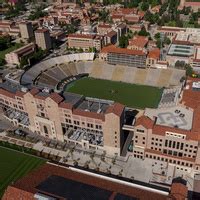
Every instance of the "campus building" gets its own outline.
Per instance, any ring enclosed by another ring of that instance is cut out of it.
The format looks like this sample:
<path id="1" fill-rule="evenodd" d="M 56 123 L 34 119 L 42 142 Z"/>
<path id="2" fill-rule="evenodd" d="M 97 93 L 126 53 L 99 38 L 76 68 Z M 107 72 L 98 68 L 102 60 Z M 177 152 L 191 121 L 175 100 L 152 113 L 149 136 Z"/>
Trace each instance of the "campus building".
<path id="1" fill-rule="evenodd" d="M 100 36 L 98 36 L 91 34 L 83 35 L 85 34 L 69 34 L 68 37 L 68 46 L 69 48 L 73 48 L 87 50 L 94 48 L 98 50 L 100 50 L 102 47 L 103 40 L 102 39 Z"/>
<path id="2" fill-rule="evenodd" d="M 22 38 L 27 39 L 32 38 L 34 36 L 32 24 L 31 22 L 21 22 L 19 25 L 20 33 Z"/>
<path id="3" fill-rule="evenodd" d="M 15 125 L 30 129 L 32 131 L 45 137 L 74 144 L 85 148 L 105 150 L 111 154 L 115 153 L 119 155 L 124 141 L 123 140 L 122 127 L 124 119 L 124 111 L 125 107 L 123 105 L 109 101 L 82 97 L 84 96 L 64 92 L 62 96 L 57 93 L 51 93 L 33 88 L 29 91 L 24 89 L 21 91 L 12 92 L 2 88 L 0 90 L 0 99 L 3 110 L 6 117 L 9 120 Z"/>
<path id="4" fill-rule="evenodd" d="M 31 43 L 28 44 L 20 48 L 9 53 L 5 55 L 5 59 L 7 63 L 11 64 L 15 64 L 19 65 L 22 58 L 31 54 L 35 52 L 35 44 Z"/>
<path id="5" fill-rule="evenodd" d="M 146 109 L 143 115 L 138 118 L 134 126 L 134 134 L 132 142 L 133 146 L 132 152 L 135 157 L 142 159 L 148 158 L 167 162 L 172 165 L 175 165 L 177 170 L 192 172 L 198 172 L 200 169 L 200 150 L 199 146 L 200 136 L 200 127 L 199 123 L 200 115 L 199 101 L 200 103 L 199 94 L 199 90 L 197 90 L 193 81 L 189 80 L 187 84 L 187 89 L 183 90 L 183 96 L 181 104 L 173 107 L 168 108 L 150 109 Z"/>
<path id="6" fill-rule="evenodd" d="M 51 40 L 50 33 L 48 29 L 37 29 L 35 32 L 35 37 L 36 43 L 38 46 L 39 47 L 43 49 L 41 50 L 47 50 L 51 49 Z"/>
<path id="7" fill-rule="evenodd" d="M 111 46 L 104 47 L 101 52 L 100 55 L 100 59 L 107 61 L 108 64 L 119 65 L 124 65 L 126 66 L 144 68 L 146 65 L 146 55 L 143 51 L 139 50 L 135 50 L 120 48 L 115 47 L 114 45 L 109 45 Z"/>
<path id="8" fill-rule="evenodd" d="M 98 175 L 93 174 L 89 174 L 82 170 L 78 170 L 75 168 L 65 168 L 61 166 L 56 166 L 48 163 L 38 168 L 32 172 L 21 178 L 11 185 L 8 186 L 1 200 L 20 199 L 80 199 L 84 196 L 84 200 L 89 200 L 93 199 L 100 200 L 107 200 L 111 199 L 115 200 L 130 199 L 136 199 L 145 200 L 150 198 L 156 200 L 187 199 L 189 195 L 189 192 L 185 183 L 186 181 L 182 179 L 179 181 L 173 181 L 172 185 L 170 185 L 170 191 L 164 191 L 159 188 L 153 189 L 143 185 L 139 183 L 130 183 L 116 179 Z"/>

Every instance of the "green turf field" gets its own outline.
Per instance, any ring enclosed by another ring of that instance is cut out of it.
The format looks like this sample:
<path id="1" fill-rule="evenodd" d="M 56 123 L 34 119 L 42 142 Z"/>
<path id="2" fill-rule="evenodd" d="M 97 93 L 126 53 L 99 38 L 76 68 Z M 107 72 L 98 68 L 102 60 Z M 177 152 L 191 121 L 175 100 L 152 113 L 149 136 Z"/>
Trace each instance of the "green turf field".
<path id="1" fill-rule="evenodd" d="M 147 108 L 145 107 L 153 108 L 157 107 L 161 97 L 163 89 L 160 89 L 155 87 L 139 85 L 111 81 L 107 80 L 103 80 L 91 78 L 84 78 L 74 82 L 65 89 L 68 91 L 74 93 L 81 94 L 85 96 L 105 99 L 112 100 L 116 101 L 131 107 L 138 108 Z"/>
<path id="2" fill-rule="evenodd" d="M 21 153 L 16 152 L 12 150 L 5 149 L 1 147 L 0 148 L 0 199 L 4 192 L 4 191 L 9 184 L 15 181 L 29 172 L 33 169 L 37 167 L 45 162 L 45 160 L 44 160 Z"/>

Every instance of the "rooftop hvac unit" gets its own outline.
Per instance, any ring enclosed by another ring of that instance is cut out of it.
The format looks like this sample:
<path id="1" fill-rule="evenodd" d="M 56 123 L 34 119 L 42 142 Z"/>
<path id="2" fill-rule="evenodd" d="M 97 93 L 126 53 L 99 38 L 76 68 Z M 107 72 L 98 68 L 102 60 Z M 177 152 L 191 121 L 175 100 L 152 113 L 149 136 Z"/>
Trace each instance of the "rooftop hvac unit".
<path id="1" fill-rule="evenodd" d="M 22 86 L 21 91 L 25 93 L 28 92 L 28 88 L 24 87 L 23 88 Z"/>
<path id="2" fill-rule="evenodd" d="M 50 89 L 46 87 L 41 91 L 43 92 L 50 93 Z"/>

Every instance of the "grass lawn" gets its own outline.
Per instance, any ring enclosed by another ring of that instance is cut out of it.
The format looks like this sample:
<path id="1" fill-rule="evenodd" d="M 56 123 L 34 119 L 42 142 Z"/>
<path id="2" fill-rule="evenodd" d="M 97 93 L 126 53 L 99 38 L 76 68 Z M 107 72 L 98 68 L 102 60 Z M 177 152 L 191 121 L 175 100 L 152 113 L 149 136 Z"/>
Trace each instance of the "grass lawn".
<path id="1" fill-rule="evenodd" d="M 0 148 L 0 199 L 4 192 L 4 191 L 9 184 L 16 181 L 16 180 L 25 175 L 33 169 L 37 167 L 45 162 L 45 160 L 37 158 L 32 156 L 26 155 L 22 153 L 16 152 L 12 150 L 5 149 L 1 147 Z"/>
<path id="2" fill-rule="evenodd" d="M 5 59 L 5 54 L 10 53 L 10 52 L 15 50 L 23 46 L 23 44 L 19 43 L 15 43 L 15 44 L 7 49 L 6 49 L 2 51 L 0 51 L 0 58 Z"/>
<path id="3" fill-rule="evenodd" d="M 153 108 L 157 107 L 158 104 L 161 98 L 162 93 L 163 89 L 160 89 L 155 87 L 139 85 L 111 81 L 107 80 L 103 80 L 90 78 L 84 78 L 74 82 L 65 89 L 68 91 L 74 93 L 81 94 L 85 96 L 99 98 L 104 99 L 113 100 L 134 108 L 147 108 L 145 107 Z"/>

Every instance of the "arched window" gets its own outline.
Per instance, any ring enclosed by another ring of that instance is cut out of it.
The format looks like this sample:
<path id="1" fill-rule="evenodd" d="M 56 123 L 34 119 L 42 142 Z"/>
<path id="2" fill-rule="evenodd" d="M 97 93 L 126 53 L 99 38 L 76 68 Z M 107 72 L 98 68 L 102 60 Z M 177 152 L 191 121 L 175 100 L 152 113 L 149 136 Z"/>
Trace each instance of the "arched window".
<path id="1" fill-rule="evenodd" d="M 47 134 L 48 134 L 48 130 L 46 126 L 44 126 L 44 133 Z"/>

